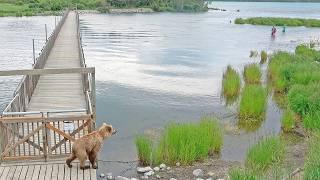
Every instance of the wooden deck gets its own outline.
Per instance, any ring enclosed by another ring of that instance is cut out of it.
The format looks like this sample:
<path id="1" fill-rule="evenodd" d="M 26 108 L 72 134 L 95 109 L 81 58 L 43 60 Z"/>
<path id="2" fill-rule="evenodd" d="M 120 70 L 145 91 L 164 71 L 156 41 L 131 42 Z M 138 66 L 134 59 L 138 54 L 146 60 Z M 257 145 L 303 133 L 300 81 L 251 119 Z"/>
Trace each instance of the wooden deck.
<path id="1" fill-rule="evenodd" d="M 42 162 L 20 163 L 13 163 L 4 165 L 0 165 L 0 180 L 96 180 L 96 170 L 92 169 L 80 170 L 79 167 L 79 163 L 73 163 L 73 167 L 69 168 L 62 160 L 60 161 L 53 161 L 46 163 Z"/>

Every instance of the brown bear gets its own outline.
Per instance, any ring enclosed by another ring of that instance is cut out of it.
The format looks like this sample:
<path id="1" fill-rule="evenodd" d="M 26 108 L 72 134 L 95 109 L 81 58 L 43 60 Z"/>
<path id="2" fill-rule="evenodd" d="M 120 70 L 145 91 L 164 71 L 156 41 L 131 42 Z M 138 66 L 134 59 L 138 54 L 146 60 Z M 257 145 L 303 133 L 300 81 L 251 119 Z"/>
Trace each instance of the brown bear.
<path id="1" fill-rule="evenodd" d="M 71 162 L 77 158 L 79 158 L 78 159 L 80 163 L 80 169 L 85 169 L 85 162 L 89 157 L 89 160 L 92 166 L 92 168 L 96 169 L 97 168 L 97 164 L 96 159 L 99 152 L 103 144 L 104 139 L 113 135 L 118 131 L 114 130 L 112 126 L 105 123 L 103 123 L 103 124 L 98 130 L 88 134 L 74 141 L 72 148 L 72 153 L 68 159 L 67 158 L 66 163 L 70 169 L 72 167 Z"/>

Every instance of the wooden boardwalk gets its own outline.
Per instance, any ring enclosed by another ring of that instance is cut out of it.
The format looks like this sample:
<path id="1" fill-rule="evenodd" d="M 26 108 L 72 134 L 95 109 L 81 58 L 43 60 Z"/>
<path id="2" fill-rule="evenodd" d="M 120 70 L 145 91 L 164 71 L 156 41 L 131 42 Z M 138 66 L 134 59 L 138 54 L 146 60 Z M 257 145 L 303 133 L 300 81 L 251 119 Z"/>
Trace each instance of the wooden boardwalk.
<path id="1" fill-rule="evenodd" d="M 50 74 L 41 76 L 32 96 L 31 100 L 28 107 L 27 106 L 27 111 L 39 111 L 43 112 L 54 111 L 59 111 L 67 109 L 86 109 L 86 105 L 81 76 L 80 74 Z M 76 12 L 71 11 L 65 21 L 64 25 L 63 25 L 45 64 L 44 68 L 72 68 L 81 67 L 79 59 L 80 59 L 79 55 L 78 40 L 76 24 Z"/>
<path id="2" fill-rule="evenodd" d="M 45 162 L 17 163 L 8 164 L 4 165 L 0 165 L 0 180 L 96 180 L 96 171 L 93 169 L 79 170 L 79 163 L 75 163 L 71 169 L 61 161 L 53 161 L 45 163 Z"/>
<path id="3" fill-rule="evenodd" d="M 77 179 L 96 180 L 96 169 L 80 170 L 77 162 L 73 163 L 73 168 L 68 168 L 65 164 L 65 158 L 70 154 L 73 141 L 91 132 L 95 127 L 95 75 L 94 68 L 87 68 L 85 62 L 81 42 L 81 37 L 79 29 L 79 14 L 75 11 L 67 11 L 49 38 L 36 61 L 31 70 L 23 70 L 1 71 L 0 76 L 24 75 L 14 94 L 13 98 L 0 117 L 0 180 L 13 179 L 63 179 L 68 180 Z"/>

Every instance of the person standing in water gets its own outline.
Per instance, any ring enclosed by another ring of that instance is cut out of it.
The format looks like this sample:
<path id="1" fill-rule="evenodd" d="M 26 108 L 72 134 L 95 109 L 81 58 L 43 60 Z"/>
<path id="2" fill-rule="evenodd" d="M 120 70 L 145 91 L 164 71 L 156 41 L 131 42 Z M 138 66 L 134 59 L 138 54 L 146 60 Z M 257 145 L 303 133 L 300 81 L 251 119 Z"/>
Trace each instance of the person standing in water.
<path id="1" fill-rule="evenodd" d="M 275 26 L 272 27 L 272 31 L 271 35 L 274 36 L 275 36 L 277 30 L 276 30 Z"/>
<path id="2" fill-rule="evenodd" d="M 286 25 L 284 25 L 283 28 L 282 32 L 285 33 L 286 31 Z"/>

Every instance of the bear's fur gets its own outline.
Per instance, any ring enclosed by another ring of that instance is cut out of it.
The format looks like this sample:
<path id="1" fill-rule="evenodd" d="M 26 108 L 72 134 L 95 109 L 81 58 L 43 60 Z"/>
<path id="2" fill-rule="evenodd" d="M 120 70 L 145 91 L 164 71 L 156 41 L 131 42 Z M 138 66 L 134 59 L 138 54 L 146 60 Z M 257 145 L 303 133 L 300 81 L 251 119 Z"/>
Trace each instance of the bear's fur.
<path id="1" fill-rule="evenodd" d="M 103 124 L 98 130 L 84 136 L 74 141 L 74 143 L 72 147 L 72 153 L 68 159 L 67 158 L 66 163 L 70 168 L 72 167 L 71 162 L 77 158 L 79 158 L 78 159 L 80 163 L 80 169 L 85 169 L 85 162 L 89 157 L 89 160 L 92 166 L 92 168 L 96 169 L 98 167 L 96 162 L 97 156 L 103 144 L 103 140 L 106 138 L 111 136 L 116 133 L 112 126 L 105 123 L 103 123 Z"/>

